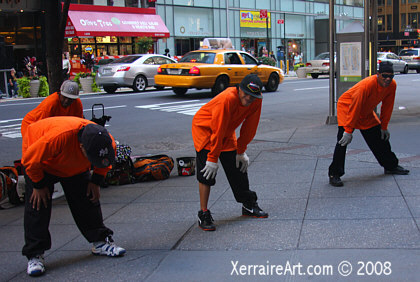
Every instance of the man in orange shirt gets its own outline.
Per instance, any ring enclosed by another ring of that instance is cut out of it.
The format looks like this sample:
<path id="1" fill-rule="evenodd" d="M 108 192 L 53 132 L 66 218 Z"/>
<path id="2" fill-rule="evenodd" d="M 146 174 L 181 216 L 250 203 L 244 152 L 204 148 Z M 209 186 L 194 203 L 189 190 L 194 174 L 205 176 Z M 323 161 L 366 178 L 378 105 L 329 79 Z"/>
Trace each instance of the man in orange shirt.
<path id="1" fill-rule="evenodd" d="M 27 273 L 31 276 L 41 276 L 45 271 L 43 256 L 44 252 L 51 248 L 51 237 L 49 231 L 49 223 L 51 215 L 52 194 L 54 183 L 60 182 L 63 188 L 70 209 L 77 226 L 85 238 L 93 244 L 92 253 L 96 255 L 121 256 L 125 253 L 124 249 L 115 245 L 112 239 L 113 231 L 104 225 L 99 199 L 100 195 L 100 185 L 115 160 L 115 150 L 116 146 L 113 138 L 104 127 L 85 119 L 74 117 L 50 117 L 31 124 L 27 129 L 23 141 L 27 146 L 23 147 L 22 162 L 25 169 L 25 211 L 24 218 L 25 244 L 21 253 L 28 258 Z M 90 172 L 92 166 L 94 167 L 92 176 Z"/>
<path id="2" fill-rule="evenodd" d="M 214 185 L 218 167 L 218 158 L 220 160 L 234 195 L 237 202 L 242 203 L 242 215 L 263 218 L 269 217 L 257 204 L 257 196 L 255 192 L 250 190 L 247 170 L 249 159 L 246 153 L 247 146 L 252 140 L 256 133 L 262 108 L 262 81 L 255 75 L 247 75 L 242 81 L 238 87 L 232 87 L 228 88 L 202 107 L 195 115 L 192 122 L 192 135 L 197 157 L 197 179 L 199 183 L 200 205 L 201 209 L 198 213 L 198 226 L 206 231 L 215 231 L 213 220 L 210 212 L 207 208 L 210 192 L 210 187 Z M 236 138 L 235 129 L 241 125 L 240 138 Z"/>
<path id="3" fill-rule="evenodd" d="M 21 125 L 21 134 L 23 138 L 27 128 L 31 124 L 39 120 L 50 117 L 57 116 L 74 116 L 83 118 L 83 108 L 82 103 L 79 98 L 79 90 L 78 83 L 66 79 L 62 84 L 59 92 L 56 92 L 50 95 L 46 98 L 34 109 L 25 115 Z M 56 185 L 53 195 L 53 199 L 58 198 L 64 195 L 64 193 L 60 185 Z"/>
<path id="4" fill-rule="evenodd" d="M 391 117 L 395 98 L 396 87 L 396 83 L 393 79 L 394 75 L 392 63 L 388 62 L 381 62 L 379 68 L 378 74 L 365 78 L 347 91 L 341 95 L 337 103 L 337 111 L 338 127 L 337 142 L 334 153 L 333 160 L 329 168 L 329 183 L 335 187 L 344 186 L 340 177 L 344 174 L 345 157 L 347 145 L 351 142 L 354 129 L 359 129 L 366 142 L 379 163 L 384 169 L 384 174 L 392 174 L 407 175 L 409 171 L 398 165 L 398 160 L 395 154 L 391 150 L 391 146 L 389 140 L 390 134 L 387 128 Z M 382 102 L 380 118 L 379 119 L 374 111 L 376 106 Z"/>
<path id="5" fill-rule="evenodd" d="M 67 80 L 62 83 L 59 93 L 58 91 L 50 95 L 46 98 L 35 108 L 26 114 L 22 122 L 21 129 L 22 138 L 24 137 L 27 127 L 31 124 L 37 121 L 48 117 L 59 116 L 74 116 L 78 117 L 83 118 L 83 108 L 81 100 L 79 98 L 79 88 L 77 83 L 73 81 Z"/>

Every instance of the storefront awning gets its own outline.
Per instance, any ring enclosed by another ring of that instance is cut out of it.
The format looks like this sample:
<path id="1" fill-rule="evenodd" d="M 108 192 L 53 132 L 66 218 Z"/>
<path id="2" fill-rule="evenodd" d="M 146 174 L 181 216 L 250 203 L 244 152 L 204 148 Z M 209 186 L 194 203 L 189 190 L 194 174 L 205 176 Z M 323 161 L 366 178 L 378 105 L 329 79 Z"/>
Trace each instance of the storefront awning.
<path id="1" fill-rule="evenodd" d="M 165 38 L 169 37 L 169 32 L 163 21 L 159 15 L 151 14 L 114 13 L 106 12 L 80 11 L 69 11 L 65 33 L 65 38 L 74 37 L 107 36 L 124 36 L 135 37 L 144 36 L 161 38 Z"/>

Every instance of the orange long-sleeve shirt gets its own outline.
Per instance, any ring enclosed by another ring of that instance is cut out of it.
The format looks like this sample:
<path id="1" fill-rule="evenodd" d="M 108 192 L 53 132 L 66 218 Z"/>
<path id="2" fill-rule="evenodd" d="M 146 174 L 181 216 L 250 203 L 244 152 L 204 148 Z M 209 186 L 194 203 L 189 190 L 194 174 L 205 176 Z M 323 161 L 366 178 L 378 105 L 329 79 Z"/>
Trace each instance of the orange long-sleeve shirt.
<path id="1" fill-rule="evenodd" d="M 25 135 L 27 127 L 31 124 L 42 119 L 55 116 L 73 116 L 83 118 L 83 108 L 81 100 L 79 98 L 74 101 L 71 105 L 65 108 L 61 104 L 59 98 L 59 94 L 56 92 L 46 98 L 35 108 L 26 114 L 22 122 L 21 131 L 22 137 Z"/>
<path id="2" fill-rule="evenodd" d="M 245 152 L 248 144 L 252 141 L 256 133 L 261 113 L 262 103 L 262 99 L 256 99 L 252 104 L 247 107 L 242 106 L 238 94 L 236 87 L 230 87 L 218 95 L 209 102 L 201 107 L 194 117 L 192 123 L 192 135 L 195 148 L 197 152 L 205 149 L 210 151 L 207 157 L 208 161 L 217 163 L 219 155 L 223 151 L 231 151 L 236 149 L 239 155 Z M 238 139 L 236 138 L 235 129 L 241 125 L 240 136 Z"/>
<path id="3" fill-rule="evenodd" d="M 74 117 L 52 117 L 43 119 L 30 125 L 27 130 L 23 140 L 28 146 L 22 153 L 22 162 L 30 179 L 34 182 L 34 188 L 43 188 L 44 172 L 60 177 L 70 177 L 87 171 L 91 168 L 91 164 L 81 151 L 78 135 L 79 130 L 88 124 L 94 123 L 85 119 Z M 94 168 L 94 175 L 104 177 L 111 167 L 104 168 Z M 114 152 L 116 147 L 113 137 L 110 135 L 113 141 Z"/>
<path id="4" fill-rule="evenodd" d="M 394 104 L 396 88 L 396 83 L 394 79 L 388 87 L 382 87 L 379 85 L 377 75 L 373 75 L 364 79 L 342 94 L 337 103 L 337 113 L 338 125 L 343 127 L 347 133 L 352 133 L 356 129 L 368 129 L 377 125 L 380 124 L 382 129 L 386 130 L 388 126 L 392 113 Z M 382 102 L 380 117 L 379 119 L 374 111 L 375 107 L 381 102 Z"/>

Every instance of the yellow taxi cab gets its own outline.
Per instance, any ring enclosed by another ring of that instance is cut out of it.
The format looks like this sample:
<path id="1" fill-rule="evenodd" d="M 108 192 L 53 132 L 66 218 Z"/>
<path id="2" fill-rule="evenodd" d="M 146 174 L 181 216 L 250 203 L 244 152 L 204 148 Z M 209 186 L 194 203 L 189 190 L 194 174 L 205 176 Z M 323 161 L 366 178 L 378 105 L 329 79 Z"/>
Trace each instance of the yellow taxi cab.
<path id="1" fill-rule="evenodd" d="M 184 55 L 178 63 L 164 64 L 158 68 L 158 73 L 155 77 L 155 84 L 159 86 L 171 87 L 176 95 L 181 96 L 185 94 L 190 88 L 203 89 L 211 89 L 213 95 L 217 95 L 228 87 L 238 85 L 244 77 L 249 74 L 257 74 L 261 80 L 267 92 L 272 92 L 277 90 L 279 83 L 283 82 L 284 76 L 283 71 L 279 68 L 263 64 L 247 52 L 230 49 L 199 49 L 201 50 L 192 51 Z"/>

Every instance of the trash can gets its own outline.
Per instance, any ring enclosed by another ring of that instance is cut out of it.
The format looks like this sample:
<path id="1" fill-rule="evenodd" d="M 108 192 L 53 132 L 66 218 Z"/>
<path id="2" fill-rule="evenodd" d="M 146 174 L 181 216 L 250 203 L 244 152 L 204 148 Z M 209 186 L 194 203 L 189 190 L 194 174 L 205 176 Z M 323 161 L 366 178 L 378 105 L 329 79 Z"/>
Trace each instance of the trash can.
<path id="1" fill-rule="evenodd" d="M 178 175 L 181 176 L 186 176 L 195 175 L 195 157 L 181 157 L 176 159 L 178 171 Z"/>
<path id="2" fill-rule="evenodd" d="M 298 78 L 306 78 L 306 69 L 305 67 L 301 67 L 297 69 L 296 72 Z"/>

